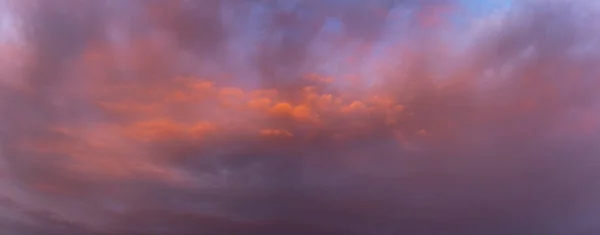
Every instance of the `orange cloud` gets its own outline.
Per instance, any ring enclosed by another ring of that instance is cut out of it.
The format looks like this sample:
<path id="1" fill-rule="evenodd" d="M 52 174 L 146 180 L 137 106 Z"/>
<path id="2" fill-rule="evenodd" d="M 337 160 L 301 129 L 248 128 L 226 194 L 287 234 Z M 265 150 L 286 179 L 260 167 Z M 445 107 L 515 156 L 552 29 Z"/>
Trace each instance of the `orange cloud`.
<path id="1" fill-rule="evenodd" d="M 134 123 L 131 127 L 127 128 L 127 135 L 137 140 L 144 141 L 152 141 L 177 137 L 185 132 L 185 128 L 181 125 L 170 120 L 166 119 L 154 119 L 156 120 L 138 122 Z"/>
<path id="2" fill-rule="evenodd" d="M 393 4 L 335 4 L 334 8 L 311 0 L 283 11 L 267 1 L 164 1 L 158 4 L 131 1 L 62 1 L 58 5 L 44 0 L 26 1 L 8 0 L 23 14 L 18 25 L 28 30 L 16 55 L 0 45 L 1 58 L 0 71 L 0 230 L 10 234 L 111 234 L 256 234 L 285 233 L 290 224 L 301 224 L 298 234 L 371 234 L 374 220 L 379 230 L 391 233 L 414 229 L 437 234 L 454 227 L 475 234 L 499 227 L 532 231 L 554 231 L 550 228 L 530 229 L 522 223 L 529 217 L 538 222 L 556 208 L 588 208 L 580 193 L 597 188 L 595 156 L 600 156 L 598 145 L 599 128 L 596 58 L 570 55 L 576 41 L 589 44 L 586 22 L 578 25 L 573 10 L 528 14 L 523 22 L 516 13 L 502 32 L 490 33 L 453 58 L 453 35 L 472 37 L 470 33 L 442 27 L 447 10 L 439 6 L 441 1 L 397 1 Z M 21 225 L 5 219 L 3 196 L 10 194 L 23 201 L 23 209 L 48 208 L 49 217 L 28 216 Z M 466 211 L 464 218 L 481 218 L 473 204 L 488 211 L 502 210 L 471 230 L 473 222 L 453 216 Z M 401 211 L 414 204 L 419 216 L 407 226 L 397 225 L 405 216 Z M 284 19 L 274 24 L 247 24 L 259 5 L 261 19 Z M 580 218 L 568 218 L 552 215 L 550 221 L 576 221 L 560 227 L 559 231 L 580 226 Z M 235 216 L 225 223 L 198 215 L 207 212 Z M 522 58 L 521 47 L 536 47 L 535 59 Z M 345 231 L 311 231 L 310 227 L 349 228 Z M 297 40 L 266 40 L 288 35 L 291 28 Z M 342 31 L 328 30 L 329 23 L 339 19 Z M 406 26 L 412 31 L 398 38 L 392 33 Z M 504 70 L 511 63 L 511 71 L 482 76 L 487 71 Z M 506 186 L 489 191 L 489 182 Z M 492 80 L 484 91 L 478 84 Z M 234 231 L 222 228 L 242 224 Z M 276 217 L 289 224 L 269 221 Z M 276 223 L 275 230 L 263 229 Z M 252 217 L 252 223 L 238 221 Z M 308 11 L 313 17 L 301 17 Z M 254 226 L 265 226 L 250 232 Z"/>
<path id="3" fill-rule="evenodd" d="M 132 126 L 126 127 L 125 135 L 130 137 L 136 140 L 145 142 L 158 141 L 181 138 L 200 137 L 207 133 L 217 130 L 217 126 L 213 123 L 207 122 L 198 122 L 192 125 L 187 125 L 168 119 L 153 119 L 155 120 L 135 122 Z"/>
<path id="4" fill-rule="evenodd" d="M 271 99 L 267 98 L 255 98 L 257 99 L 253 99 L 248 102 L 248 106 L 251 108 L 259 110 L 267 110 L 271 107 L 272 101 Z"/>
<path id="5" fill-rule="evenodd" d="M 198 122 L 188 129 L 196 137 L 204 135 L 204 134 L 212 132 L 217 131 L 218 127 L 214 123 L 206 122 Z"/>
<path id="6" fill-rule="evenodd" d="M 285 130 L 271 129 L 263 129 L 265 130 L 261 130 L 260 133 L 263 136 L 281 136 L 292 137 L 293 135 L 289 132 Z"/>
<path id="7" fill-rule="evenodd" d="M 160 108 L 160 104 L 156 103 L 145 104 L 137 102 L 108 102 L 102 101 L 104 102 L 98 102 L 98 105 L 105 110 L 111 113 L 116 113 L 120 114 L 129 113 L 151 113 L 153 114 L 158 112 Z"/>
<path id="8" fill-rule="evenodd" d="M 286 102 L 280 102 L 271 107 L 270 112 L 271 113 L 275 115 L 279 115 L 280 116 L 284 115 L 288 115 L 292 114 L 293 110 L 293 108 L 291 104 Z"/>
<path id="9" fill-rule="evenodd" d="M 295 107 L 294 108 L 292 112 L 293 117 L 297 119 L 298 120 L 308 120 L 313 118 L 313 114 L 311 110 L 308 106 L 304 105 L 299 105 Z"/>
<path id="10" fill-rule="evenodd" d="M 214 82 L 204 81 L 200 81 L 195 83 L 191 86 L 195 89 L 200 91 L 204 91 L 208 89 L 210 89 L 214 87 Z"/>
<path id="11" fill-rule="evenodd" d="M 254 98 L 268 98 L 272 99 L 276 98 L 279 94 L 279 91 L 275 89 L 256 89 L 258 90 L 251 91 L 251 97 Z"/>
<path id="12" fill-rule="evenodd" d="M 362 110 L 366 108 L 366 106 L 363 102 L 359 101 L 355 101 L 344 107 L 342 109 L 343 112 L 350 112 Z"/>
<path id="13" fill-rule="evenodd" d="M 170 95 L 168 96 L 166 100 L 168 101 L 175 102 L 184 102 L 189 100 L 190 98 L 189 94 L 187 94 L 181 91 L 175 91 Z"/>

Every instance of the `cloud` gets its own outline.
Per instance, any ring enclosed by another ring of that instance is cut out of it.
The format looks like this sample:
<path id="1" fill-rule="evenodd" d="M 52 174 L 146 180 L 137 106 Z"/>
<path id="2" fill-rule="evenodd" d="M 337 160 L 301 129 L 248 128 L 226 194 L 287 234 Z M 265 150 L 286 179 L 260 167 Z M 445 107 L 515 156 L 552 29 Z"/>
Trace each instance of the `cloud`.
<path id="1" fill-rule="evenodd" d="M 0 92 L 0 231 L 10 234 L 228 234 L 583 234 L 600 231 L 592 219 L 597 217 L 599 136 L 597 80 L 597 29 L 588 22 L 597 18 L 597 9 L 585 1 L 515 2 L 500 15 L 474 16 L 464 14 L 466 5 L 457 1 L 194 1 L 87 1 L 61 0 L 53 4 L 35 0 L 8 2 L 14 15 L 19 17 L 19 43 L 10 42 L 0 48 L 2 60 L 15 62 L 1 65 Z M 478 23 L 494 21 L 498 23 L 481 29 Z"/>

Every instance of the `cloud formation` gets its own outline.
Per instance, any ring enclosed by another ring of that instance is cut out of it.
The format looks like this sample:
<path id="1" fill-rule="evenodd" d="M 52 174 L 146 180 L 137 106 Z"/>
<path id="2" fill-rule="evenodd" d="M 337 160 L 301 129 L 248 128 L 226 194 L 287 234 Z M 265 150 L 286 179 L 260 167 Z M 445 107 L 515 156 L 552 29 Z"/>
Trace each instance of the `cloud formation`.
<path id="1" fill-rule="evenodd" d="M 470 11 L 470 3 L 462 1 L 330 1 L 240 1 L 236 0 L 168 1 L 5 0 L 6 9 L 10 9 L 15 35 L 0 44 L 0 104 L 0 232 L 8 234 L 88 234 L 93 235 L 228 234 L 596 234 L 600 229 L 596 221 L 600 213 L 598 169 L 600 120 L 597 35 L 598 7 L 591 1 L 522 1 L 481 16 Z"/>

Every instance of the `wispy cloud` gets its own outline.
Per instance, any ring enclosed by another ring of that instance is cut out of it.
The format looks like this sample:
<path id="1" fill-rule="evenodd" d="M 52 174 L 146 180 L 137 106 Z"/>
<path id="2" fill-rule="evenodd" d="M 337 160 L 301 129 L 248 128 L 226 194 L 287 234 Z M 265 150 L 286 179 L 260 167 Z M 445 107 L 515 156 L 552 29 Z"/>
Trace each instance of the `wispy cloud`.
<path id="1" fill-rule="evenodd" d="M 473 4 L 467 1 L 217 1 L 155 1 L 17 0 L 5 2 L 14 18 L 17 40 L 1 44 L 0 108 L 0 231 L 11 234 L 307 234 L 591 234 L 600 231 L 593 218 L 600 216 L 598 166 L 600 125 L 597 32 L 598 8 L 590 1 L 520 1 L 483 15 L 472 14 Z"/>

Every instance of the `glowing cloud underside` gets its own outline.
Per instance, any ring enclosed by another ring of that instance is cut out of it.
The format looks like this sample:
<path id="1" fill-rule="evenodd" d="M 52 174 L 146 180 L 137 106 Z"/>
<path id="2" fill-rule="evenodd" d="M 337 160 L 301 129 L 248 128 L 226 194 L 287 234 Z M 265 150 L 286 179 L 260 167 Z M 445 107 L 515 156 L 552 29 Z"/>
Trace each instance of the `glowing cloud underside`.
<path id="1" fill-rule="evenodd" d="M 379 1 L 253 1 L 222 0 L 184 1 L 0 0 L 0 12 L 9 12 L 0 25 L 0 234 L 32 235 L 231 234 L 557 234 L 600 234 L 600 141 L 600 62 L 598 14 L 596 1 L 527 0 L 518 2 L 429 0 Z"/>

